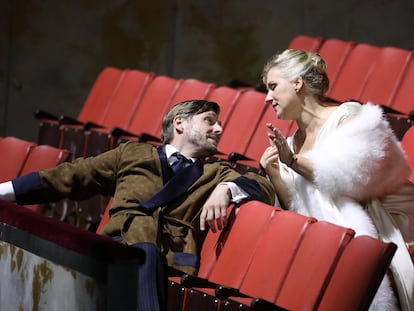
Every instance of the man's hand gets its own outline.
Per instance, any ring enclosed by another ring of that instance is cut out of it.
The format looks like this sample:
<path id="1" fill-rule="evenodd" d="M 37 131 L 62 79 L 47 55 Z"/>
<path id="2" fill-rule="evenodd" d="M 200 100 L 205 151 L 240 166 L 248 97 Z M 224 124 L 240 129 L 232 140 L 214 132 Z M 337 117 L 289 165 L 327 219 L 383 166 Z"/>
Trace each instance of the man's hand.
<path id="1" fill-rule="evenodd" d="M 214 190 L 209 197 L 203 206 L 200 216 L 200 230 L 204 231 L 206 228 L 206 221 L 212 231 L 212 232 L 216 232 L 218 228 L 218 230 L 222 230 L 226 226 L 227 222 L 227 208 L 230 203 L 231 194 L 229 186 L 224 184 L 219 184 Z"/>

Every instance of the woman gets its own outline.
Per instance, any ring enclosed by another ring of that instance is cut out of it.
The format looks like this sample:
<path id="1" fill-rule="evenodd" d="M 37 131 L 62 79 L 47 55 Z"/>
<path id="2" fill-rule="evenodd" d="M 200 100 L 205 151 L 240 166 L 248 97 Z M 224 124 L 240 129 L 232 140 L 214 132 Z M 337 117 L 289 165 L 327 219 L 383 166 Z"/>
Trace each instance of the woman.
<path id="1" fill-rule="evenodd" d="M 298 128 L 294 135 L 286 139 L 278 129 L 268 124 L 272 145 L 265 150 L 261 158 L 260 162 L 274 186 L 281 206 L 305 215 L 355 229 L 357 235 L 369 235 L 383 240 L 395 242 L 399 247 L 391 265 L 391 270 L 398 290 L 399 304 L 403 310 L 413 310 L 414 302 L 414 269 L 405 242 L 390 213 L 384 209 L 385 198 L 403 189 L 407 190 L 406 178 L 409 171 L 403 151 L 378 106 L 353 102 L 346 102 L 336 106 L 323 104 L 324 95 L 329 86 L 325 62 L 319 55 L 299 50 L 288 50 L 272 57 L 264 67 L 263 80 L 267 88 L 266 103 L 272 105 L 278 118 L 295 121 Z M 371 310 L 398 310 L 398 303 L 391 288 L 389 279 L 385 277 L 371 306 Z"/>

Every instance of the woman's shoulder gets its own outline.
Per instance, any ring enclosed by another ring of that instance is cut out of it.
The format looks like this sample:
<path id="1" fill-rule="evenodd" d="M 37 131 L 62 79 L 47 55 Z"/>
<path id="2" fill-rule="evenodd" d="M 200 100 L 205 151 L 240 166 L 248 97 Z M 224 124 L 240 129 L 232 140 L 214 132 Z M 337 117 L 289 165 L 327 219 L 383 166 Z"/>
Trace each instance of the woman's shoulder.
<path id="1" fill-rule="evenodd" d="M 346 101 L 339 105 L 338 108 L 341 111 L 346 114 L 356 114 L 360 112 L 363 107 L 362 103 L 355 101 Z"/>

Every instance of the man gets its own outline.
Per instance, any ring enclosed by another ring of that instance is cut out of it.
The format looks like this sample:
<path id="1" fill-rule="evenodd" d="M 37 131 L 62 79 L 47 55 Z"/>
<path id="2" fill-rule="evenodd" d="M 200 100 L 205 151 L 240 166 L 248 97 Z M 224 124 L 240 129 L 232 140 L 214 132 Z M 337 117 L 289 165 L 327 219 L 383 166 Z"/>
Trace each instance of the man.
<path id="1" fill-rule="evenodd" d="M 248 199 L 260 200 L 270 204 L 274 203 L 275 194 L 271 184 L 266 178 L 254 173 L 248 173 L 242 176 L 224 162 L 206 163 L 202 164 L 199 159 L 215 154 L 222 131 L 218 118 L 220 109 L 217 103 L 201 100 L 191 100 L 176 104 L 164 117 L 162 124 L 162 146 L 156 147 L 145 143 L 129 142 L 95 157 L 76 160 L 72 163 L 64 163 L 54 168 L 43 170 L 26 175 L 0 185 L 0 198 L 14 200 L 20 204 L 28 204 L 59 200 L 65 197 L 76 200 L 85 199 L 96 194 L 113 195 L 113 203 L 110 209 L 110 218 L 100 233 L 113 237 L 122 242 L 143 249 L 147 253 L 148 263 L 152 267 L 144 267 L 139 272 L 140 292 L 143 287 L 149 292 L 138 294 L 141 305 L 146 310 L 156 310 L 165 308 L 165 294 L 159 284 L 149 285 L 155 273 L 160 277 L 159 283 L 166 279 L 163 275 L 162 261 L 165 255 L 169 266 L 194 274 L 197 270 L 199 246 L 202 234 L 208 225 L 213 231 L 220 230 L 226 225 L 227 216 L 226 210 L 230 203 Z M 181 172 L 174 173 L 174 164 L 179 162 L 175 153 L 179 151 L 189 161 Z M 154 306 L 159 300 L 162 306 Z"/>

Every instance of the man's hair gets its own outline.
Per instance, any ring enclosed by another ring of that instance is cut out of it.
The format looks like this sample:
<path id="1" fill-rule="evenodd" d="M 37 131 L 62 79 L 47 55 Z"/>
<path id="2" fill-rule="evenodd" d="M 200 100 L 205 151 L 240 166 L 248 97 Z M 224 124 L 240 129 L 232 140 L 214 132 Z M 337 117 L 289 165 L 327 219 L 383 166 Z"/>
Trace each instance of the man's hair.
<path id="1" fill-rule="evenodd" d="M 163 143 L 170 143 L 174 136 L 174 130 L 173 121 L 176 116 L 180 116 L 185 119 L 191 118 L 196 115 L 209 111 L 213 111 L 218 115 L 220 111 L 219 105 L 215 102 L 204 100 L 189 100 L 175 104 L 167 113 L 164 117 L 162 121 L 162 129 L 161 138 Z"/>

